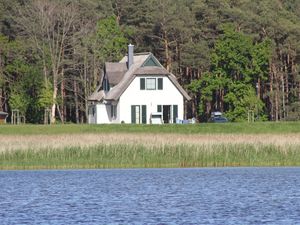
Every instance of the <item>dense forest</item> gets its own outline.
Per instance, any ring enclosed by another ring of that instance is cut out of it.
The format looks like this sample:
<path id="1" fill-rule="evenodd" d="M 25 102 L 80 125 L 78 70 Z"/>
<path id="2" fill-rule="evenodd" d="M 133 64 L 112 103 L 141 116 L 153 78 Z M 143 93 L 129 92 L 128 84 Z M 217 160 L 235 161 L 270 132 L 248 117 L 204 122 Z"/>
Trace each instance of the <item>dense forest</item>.
<path id="1" fill-rule="evenodd" d="M 134 44 L 136 52 L 150 51 L 162 62 L 167 69 L 176 75 L 179 81 L 188 91 L 192 99 L 187 105 L 187 117 L 197 117 L 201 122 L 208 119 L 212 111 L 222 111 L 232 121 L 245 121 L 250 115 L 256 120 L 268 120 L 275 121 L 300 119 L 300 0 L 295 0 L 78 0 L 0 0 L 0 111 L 10 112 L 17 108 L 29 123 L 43 123 L 45 114 L 50 113 L 52 122 L 70 122 L 81 123 L 86 122 L 88 103 L 87 98 L 95 89 L 99 81 L 104 61 L 118 61 L 126 52 L 128 42 Z"/>

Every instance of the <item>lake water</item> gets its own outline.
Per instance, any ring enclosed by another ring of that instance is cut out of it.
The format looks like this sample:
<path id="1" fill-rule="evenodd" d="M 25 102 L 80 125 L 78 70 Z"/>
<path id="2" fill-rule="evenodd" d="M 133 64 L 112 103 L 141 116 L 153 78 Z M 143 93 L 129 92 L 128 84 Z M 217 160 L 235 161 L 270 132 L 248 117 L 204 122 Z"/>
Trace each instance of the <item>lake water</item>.
<path id="1" fill-rule="evenodd" d="M 221 168 L 219 169 L 148 169 L 126 170 L 88 170 L 56 171 L 0 171 L 0 224 L 138 224 L 285 224 L 300 224 L 300 168 Z"/>

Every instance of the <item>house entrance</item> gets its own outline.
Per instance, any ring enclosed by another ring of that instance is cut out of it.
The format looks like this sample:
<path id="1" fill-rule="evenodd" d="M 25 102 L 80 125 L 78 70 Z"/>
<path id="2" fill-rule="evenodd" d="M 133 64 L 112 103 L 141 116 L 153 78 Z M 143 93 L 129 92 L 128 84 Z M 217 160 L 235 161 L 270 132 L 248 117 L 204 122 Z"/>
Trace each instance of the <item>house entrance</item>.
<path id="1" fill-rule="evenodd" d="M 163 118 L 164 124 L 167 124 L 171 122 L 171 105 L 163 105 Z"/>

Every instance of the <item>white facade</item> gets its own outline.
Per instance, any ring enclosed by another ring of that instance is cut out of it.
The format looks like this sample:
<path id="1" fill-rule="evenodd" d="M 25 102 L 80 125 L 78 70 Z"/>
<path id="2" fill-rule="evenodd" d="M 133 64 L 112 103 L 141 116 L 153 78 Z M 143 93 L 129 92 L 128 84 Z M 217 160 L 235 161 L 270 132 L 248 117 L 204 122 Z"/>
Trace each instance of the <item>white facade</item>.
<path id="1" fill-rule="evenodd" d="M 150 124 L 150 119 L 151 113 L 155 113 L 158 112 L 158 105 L 164 106 L 170 106 L 170 122 L 168 123 L 173 123 L 173 106 L 177 104 L 178 110 L 178 114 L 176 118 L 183 119 L 184 111 L 184 99 L 182 95 L 178 90 L 173 84 L 167 76 L 137 76 L 122 95 L 120 98 L 119 102 L 121 114 L 120 117 L 120 122 L 131 123 L 131 106 L 134 105 L 139 106 L 146 105 L 146 118 L 147 124 Z M 140 90 L 140 78 L 163 78 L 163 90 L 146 90 Z"/>
<path id="2" fill-rule="evenodd" d="M 142 106 L 146 106 L 146 124 L 150 124 L 150 118 L 152 113 L 158 113 L 158 108 L 160 105 L 162 114 L 169 113 L 167 121 L 163 121 L 166 123 L 173 123 L 177 119 L 184 120 L 184 98 L 180 92 L 167 76 L 137 76 L 123 93 L 118 102 L 112 103 L 99 103 L 90 106 L 89 113 L 89 123 L 93 124 L 130 123 L 132 123 L 132 106 L 136 106 L 140 110 L 136 110 L 136 123 L 143 123 L 142 118 Z M 156 86 L 155 90 L 148 90 L 145 86 L 145 90 L 141 90 L 140 83 L 140 78 L 145 78 L 145 80 L 153 78 L 156 80 Z M 157 78 L 163 78 L 163 86 L 162 90 L 157 90 Z M 174 108 L 176 107 L 177 115 L 174 114 Z"/>

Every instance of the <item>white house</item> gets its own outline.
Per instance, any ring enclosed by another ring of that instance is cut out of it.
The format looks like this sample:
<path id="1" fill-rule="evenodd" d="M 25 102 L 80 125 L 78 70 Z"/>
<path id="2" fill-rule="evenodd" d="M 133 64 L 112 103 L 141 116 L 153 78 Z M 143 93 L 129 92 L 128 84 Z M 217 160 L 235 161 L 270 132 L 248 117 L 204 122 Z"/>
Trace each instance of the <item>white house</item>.
<path id="1" fill-rule="evenodd" d="M 104 72 L 101 80 L 101 84 L 89 98 L 89 115 L 88 122 L 91 124 L 129 123 L 140 124 L 150 124 L 153 119 L 161 116 L 163 123 L 175 123 L 177 119 L 184 119 L 184 101 L 191 99 L 184 89 L 180 85 L 173 74 L 169 73 L 151 53 L 142 53 L 134 54 L 134 45 L 128 45 L 128 55 L 123 58 L 119 63 L 105 63 Z"/>

